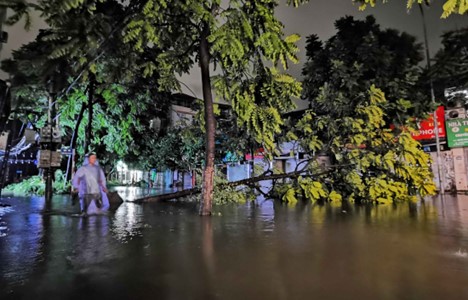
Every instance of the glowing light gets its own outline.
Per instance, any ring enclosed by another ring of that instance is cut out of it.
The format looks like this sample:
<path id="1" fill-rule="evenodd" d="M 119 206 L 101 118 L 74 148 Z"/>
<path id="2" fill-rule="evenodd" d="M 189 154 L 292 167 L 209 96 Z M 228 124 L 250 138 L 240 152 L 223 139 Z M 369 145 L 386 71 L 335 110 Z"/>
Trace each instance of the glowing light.
<path id="1" fill-rule="evenodd" d="M 116 167 L 118 172 L 126 172 L 128 170 L 128 166 L 123 162 L 122 161 L 118 161 Z"/>

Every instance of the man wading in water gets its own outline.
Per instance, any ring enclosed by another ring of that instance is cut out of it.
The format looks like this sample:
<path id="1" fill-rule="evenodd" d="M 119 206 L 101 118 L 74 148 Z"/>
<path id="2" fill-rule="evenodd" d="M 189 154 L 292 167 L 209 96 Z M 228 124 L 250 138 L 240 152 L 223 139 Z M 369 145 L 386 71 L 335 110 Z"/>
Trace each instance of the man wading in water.
<path id="1" fill-rule="evenodd" d="M 109 202 L 107 196 L 106 179 L 103 171 L 97 161 L 97 157 L 95 153 L 89 153 L 85 159 L 83 166 L 78 169 L 72 181 L 72 184 L 74 188 L 74 192 L 77 192 L 80 200 L 81 216 L 88 216 L 88 210 L 93 201 L 93 200 L 98 211 L 107 210 L 109 206 Z"/>

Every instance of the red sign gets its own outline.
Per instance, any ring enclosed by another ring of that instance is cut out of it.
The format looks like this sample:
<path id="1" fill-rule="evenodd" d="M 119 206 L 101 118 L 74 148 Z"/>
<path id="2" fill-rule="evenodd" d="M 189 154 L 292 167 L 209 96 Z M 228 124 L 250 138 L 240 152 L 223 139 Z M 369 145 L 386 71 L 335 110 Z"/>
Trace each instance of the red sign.
<path id="1" fill-rule="evenodd" d="M 264 157 L 264 149 L 262 148 L 257 149 L 254 153 L 253 158 L 256 159 L 263 159 Z M 252 160 L 252 155 L 250 154 L 246 154 L 245 157 L 246 160 Z"/>
<path id="2" fill-rule="evenodd" d="M 418 122 L 417 127 L 418 130 L 414 133 L 412 133 L 412 137 L 416 140 L 426 140 L 435 139 L 435 130 L 433 114 L 431 114 L 428 119 Z M 438 128 L 439 134 L 439 138 L 446 138 L 445 125 L 445 114 L 443 106 L 439 106 L 436 111 Z"/>

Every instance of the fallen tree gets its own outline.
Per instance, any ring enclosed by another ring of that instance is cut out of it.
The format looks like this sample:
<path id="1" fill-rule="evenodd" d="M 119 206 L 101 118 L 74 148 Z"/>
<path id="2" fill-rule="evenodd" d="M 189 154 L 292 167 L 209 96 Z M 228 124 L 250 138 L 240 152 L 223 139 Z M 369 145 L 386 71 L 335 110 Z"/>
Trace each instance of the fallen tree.
<path id="1" fill-rule="evenodd" d="M 197 194 L 201 192 L 201 188 L 195 187 L 197 188 L 188 189 L 168 194 L 159 195 L 153 196 L 149 196 L 131 201 L 134 203 L 138 203 L 138 204 L 146 202 L 147 202 L 167 201 L 171 200 L 189 196 L 192 195 Z"/>
<path id="2" fill-rule="evenodd" d="M 421 149 L 420 144 L 411 137 L 411 124 L 391 129 L 384 119 L 387 102 L 383 92 L 372 85 L 368 97 L 364 98 L 353 110 L 353 117 L 347 117 L 332 119 L 328 116 L 316 116 L 312 110 L 307 111 L 288 134 L 290 141 L 299 141 L 302 151 L 310 159 L 302 160 L 294 172 L 277 174 L 270 170 L 258 176 L 234 182 L 219 182 L 215 187 L 223 193 L 224 200 L 234 199 L 241 193 L 248 194 L 245 190 L 236 187 L 244 186 L 269 198 L 280 199 L 285 202 L 294 203 L 301 199 L 312 201 L 329 201 L 389 203 L 397 201 L 415 200 L 418 196 L 422 197 L 435 194 L 436 190 L 430 165 L 431 161 L 430 156 Z M 168 199 L 173 199 L 193 194 L 200 193 L 199 188 L 161 196 L 144 198 L 142 202 Z M 317 153 L 326 153 L 331 160 L 332 166 L 321 167 L 316 159 Z M 256 183 L 272 179 L 272 189 L 266 192 Z M 333 96 L 333 92 L 324 88 L 322 96 L 324 101 Z M 246 196 L 236 198 L 242 201 L 246 201 Z"/>
<path id="3" fill-rule="evenodd" d="M 268 170 L 258 176 L 237 181 L 218 184 L 215 188 L 220 189 L 231 187 L 246 186 L 256 190 L 267 197 L 272 197 L 275 195 L 262 191 L 257 183 L 264 181 L 273 181 L 273 188 L 275 185 L 275 181 L 281 179 L 296 179 L 300 177 L 306 178 L 307 177 L 321 176 L 332 171 L 332 169 L 339 166 L 329 166 L 327 171 L 314 174 L 310 174 L 309 170 L 298 170 L 288 173 L 274 174 L 272 170 Z M 148 202 L 167 201 L 181 198 L 201 193 L 201 188 L 197 187 L 195 188 L 187 189 L 168 194 L 149 196 L 132 201 L 134 203 L 139 203 L 137 204 Z"/>

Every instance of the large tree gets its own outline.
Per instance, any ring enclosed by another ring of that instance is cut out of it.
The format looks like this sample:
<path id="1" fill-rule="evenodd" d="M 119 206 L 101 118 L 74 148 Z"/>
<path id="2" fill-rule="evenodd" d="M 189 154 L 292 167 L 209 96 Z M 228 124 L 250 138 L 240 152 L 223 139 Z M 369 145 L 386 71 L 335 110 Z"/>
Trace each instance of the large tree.
<path id="1" fill-rule="evenodd" d="M 435 194 L 435 188 L 430 166 L 430 156 L 422 151 L 419 144 L 411 136 L 408 127 L 390 129 L 385 121 L 388 104 L 383 92 L 372 85 L 365 98 L 353 107 L 350 115 L 337 118 L 330 114 L 316 115 L 313 110 L 308 110 L 287 135 L 290 139 L 299 141 L 306 158 L 298 168 L 299 176 L 293 181 L 278 187 L 281 197 L 287 201 L 296 201 L 297 195 L 303 195 L 306 199 L 315 200 L 370 202 L 387 203 L 411 199 L 415 199 L 417 195 L 423 196 Z M 334 102 L 336 108 L 344 101 L 350 101 L 331 88 L 325 85 L 317 97 L 318 101 Z M 317 158 L 323 154 L 330 158 L 332 165 L 326 166 L 317 163 Z"/>
<path id="2" fill-rule="evenodd" d="M 433 59 L 435 63 L 429 73 L 430 77 L 433 79 L 437 97 L 442 100 L 444 96 L 444 90 L 449 88 L 462 89 L 468 87 L 468 28 L 461 29 L 447 32 L 442 35 L 442 48 L 438 51 Z"/>
<path id="3" fill-rule="evenodd" d="M 150 147 L 141 136 L 144 132 L 149 130 L 149 121 L 170 101 L 169 96 L 159 93 L 152 79 L 135 76 L 135 80 L 120 83 L 104 80 L 109 57 L 103 56 L 100 61 L 96 63 L 96 77 L 95 88 L 92 100 L 93 113 L 91 117 L 85 113 L 89 108 L 90 96 L 88 84 L 80 82 L 76 84 L 65 94 L 68 85 L 63 86 L 62 93 L 57 97 L 58 109 L 56 115 L 63 133 L 63 143 L 76 150 L 80 158 L 85 152 L 85 146 L 95 151 L 99 151 L 101 160 L 105 162 L 111 160 L 127 158 L 136 158 L 145 147 Z M 51 41 L 40 41 L 40 34 L 38 40 L 24 46 L 13 53 L 13 59 L 3 62 L 3 69 L 10 73 L 12 79 L 13 95 L 16 103 L 13 111 L 15 116 L 40 128 L 45 125 L 48 106 L 47 100 L 48 92 L 47 82 L 43 81 L 49 69 L 48 65 L 54 66 L 53 60 L 49 59 Z M 64 66 L 71 66 L 67 59 L 59 58 Z M 65 73 L 65 79 L 73 80 L 72 73 Z M 112 64 L 118 58 L 110 57 Z M 91 133 L 87 132 L 90 126 Z"/>
<path id="4" fill-rule="evenodd" d="M 417 65 L 422 59 L 422 52 L 414 37 L 389 29 L 382 31 L 371 16 L 362 21 L 355 20 L 351 17 L 345 17 L 336 22 L 338 33 L 323 44 L 316 36 L 309 37 L 307 43 L 307 61 L 303 68 L 304 82 L 304 95 L 310 102 L 310 107 L 288 135 L 293 140 L 298 140 L 307 158 L 298 170 L 304 169 L 298 179 L 278 189 L 284 200 L 293 201 L 298 193 L 311 200 L 327 199 L 332 201 L 340 200 L 388 202 L 405 199 L 409 196 L 433 194 L 435 190 L 429 164 L 429 157 L 421 150 L 408 131 L 408 117 L 429 110 L 428 99 L 417 87 L 420 70 Z M 329 157 L 333 167 L 328 169 L 319 166 L 314 162 L 320 154 Z M 390 123 L 398 125 L 395 129 L 390 129 Z"/>
<path id="5" fill-rule="evenodd" d="M 43 127 L 47 108 L 47 99 L 50 89 L 50 82 L 54 81 L 54 93 L 59 107 L 57 114 L 65 135 L 63 140 L 81 155 L 89 149 L 100 150 L 108 154 L 100 156 L 106 161 L 110 158 L 120 158 L 133 153 L 135 149 L 132 145 L 136 136 L 142 131 L 149 114 L 157 109 L 167 98 L 157 91 L 157 82 L 152 78 L 145 78 L 131 67 L 141 61 L 145 61 L 150 57 L 155 57 L 152 50 L 134 55 L 130 46 L 123 43 L 120 32 L 125 24 L 127 11 L 116 1 L 109 1 L 92 6 L 82 7 L 60 11 L 58 4 L 51 1 L 40 1 L 40 7 L 50 28 L 40 32 L 36 40 L 13 52 L 13 58 L 3 62 L 3 69 L 11 74 L 14 94 L 17 106 L 15 111 L 19 117 L 24 117 L 39 127 Z"/>
<path id="6" fill-rule="evenodd" d="M 144 46 L 150 45 L 162 50 L 155 62 L 149 61 L 143 65 L 146 74 L 157 72 L 160 77 L 159 83 L 162 89 L 179 89 L 179 83 L 176 75 L 189 72 L 197 64 L 200 68 L 203 93 L 206 150 L 203 182 L 202 203 L 200 212 L 203 216 L 211 214 L 213 191 L 216 122 L 214 114 L 212 89 L 216 89 L 216 95 L 231 104 L 235 113 L 239 124 L 247 127 L 258 143 L 263 143 L 268 151 L 274 151 L 274 136 L 280 129 L 282 121 L 279 113 L 292 109 L 294 105 L 292 97 L 299 96 L 301 86 L 293 78 L 282 71 L 288 67 L 288 60 L 297 61 L 295 54 L 297 50 L 295 43 L 298 39 L 298 35 L 283 36 L 283 26 L 274 15 L 274 9 L 279 4 L 275 0 L 259 1 L 165 1 L 141 0 L 130 2 L 137 12 L 126 31 L 126 41 L 134 44 L 137 51 L 141 51 Z M 212 68 L 219 69 L 213 79 Z"/>
<path id="7" fill-rule="evenodd" d="M 419 89 L 418 80 L 421 72 L 418 64 L 423 58 L 422 46 L 417 43 L 414 36 L 391 29 L 382 30 L 371 15 L 364 20 L 356 20 L 352 17 L 344 17 L 335 22 L 337 33 L 326 42 L 321 42 L 316 35 L 308 36 L 306 48 L 307 60 L 303 68 L 304 82 L 304 90 L 303 97 L 310 101 L 310 108 L 318 115 L 329 114 L 337 118 L 351 115 L 356 105 L 367 98 L 367 92 L 372 84 L 383 90 L 389 103 L 394 105 L 387 112 L 394 122 L 401 123 L 409 113 L 413 116 L 418 116 L 430 111 L 430 100 L 425 91 Z M 343 101 L 321 102 L 316 99 L 325 85 L 330 89 L 336 91 Z M 402 99 L 411 101 L 413 108 L 408 112 L 400 105 Z"/>

